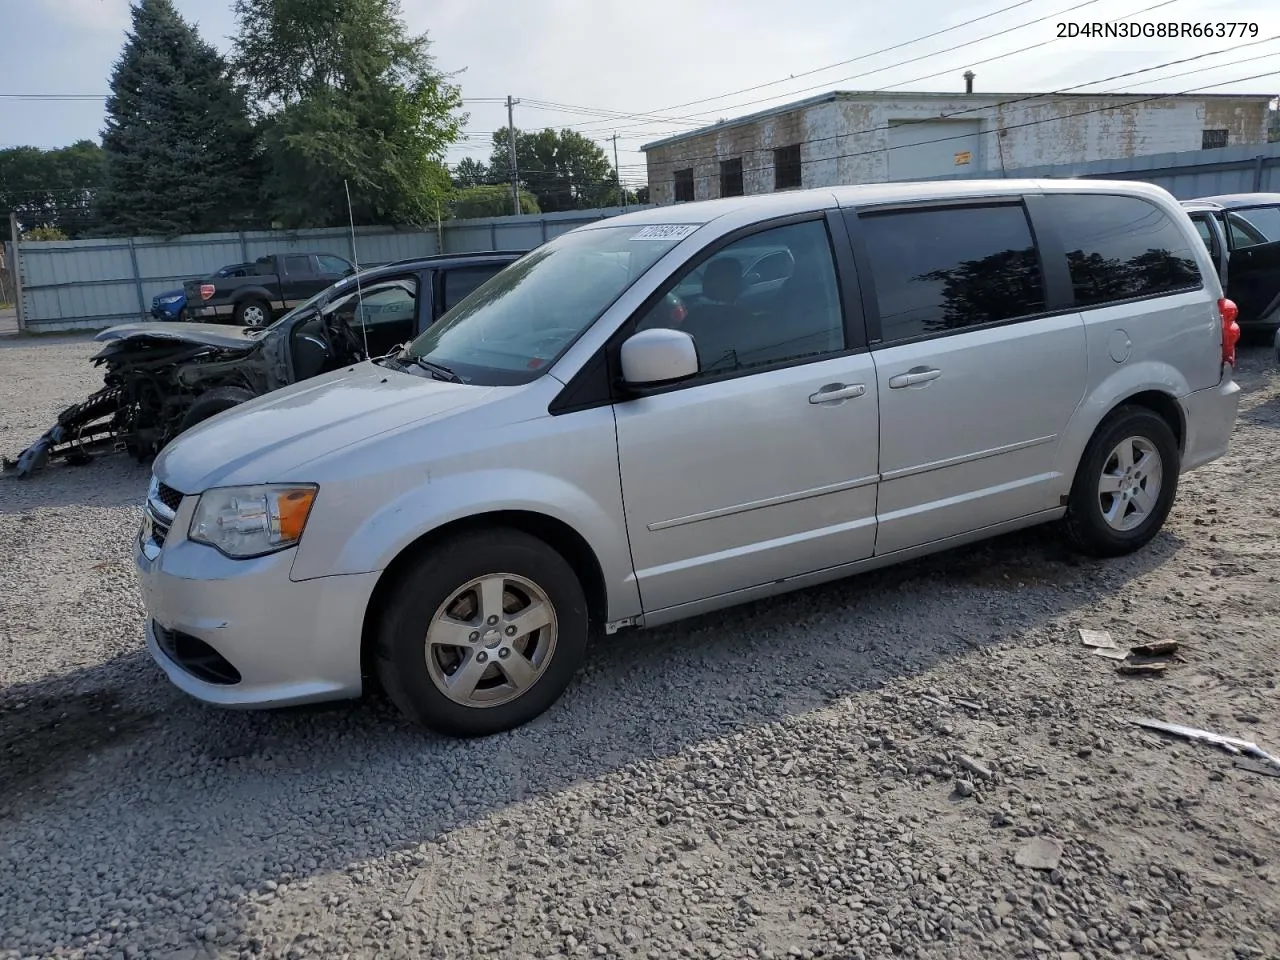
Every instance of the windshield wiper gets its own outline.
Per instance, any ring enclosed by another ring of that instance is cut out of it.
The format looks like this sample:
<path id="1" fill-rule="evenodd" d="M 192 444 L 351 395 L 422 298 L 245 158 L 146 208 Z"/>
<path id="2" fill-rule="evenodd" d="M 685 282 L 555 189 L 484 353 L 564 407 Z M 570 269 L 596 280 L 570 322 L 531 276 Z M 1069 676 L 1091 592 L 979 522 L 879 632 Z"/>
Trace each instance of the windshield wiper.
<path id="1" fill-rule="evenodd" d="M 407 358 L 414 364 L 430 373 L 434 378 L 448 382 L 462 384 L 463 380 L 457 373 L 447 366 L 426 360 L 420 357 L 411 356 Z"/>

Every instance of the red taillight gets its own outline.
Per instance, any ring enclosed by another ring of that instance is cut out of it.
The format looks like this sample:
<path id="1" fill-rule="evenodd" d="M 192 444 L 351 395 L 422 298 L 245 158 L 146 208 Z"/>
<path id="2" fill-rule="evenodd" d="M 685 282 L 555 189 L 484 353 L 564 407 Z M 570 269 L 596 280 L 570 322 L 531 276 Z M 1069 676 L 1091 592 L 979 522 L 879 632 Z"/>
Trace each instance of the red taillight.
<path id="1" fill-rule="evenodd" d="M 1238 307 L 1231 299 L 1223 298 L 1218 301 L 1218 307 L 1222 323 L 1222 362 L 1234 366 L 1236 361 L 1236 347 L 1241 335 L 1240 329 L 1236 319 L 1238 315 Z"/>
<path id="2" fill-rule="evenodd" d="M 202 301 L 210 299 L 215 294 L 215 285 L 211 284 L 202 284 L 199 289 L 200 296 Z"/>

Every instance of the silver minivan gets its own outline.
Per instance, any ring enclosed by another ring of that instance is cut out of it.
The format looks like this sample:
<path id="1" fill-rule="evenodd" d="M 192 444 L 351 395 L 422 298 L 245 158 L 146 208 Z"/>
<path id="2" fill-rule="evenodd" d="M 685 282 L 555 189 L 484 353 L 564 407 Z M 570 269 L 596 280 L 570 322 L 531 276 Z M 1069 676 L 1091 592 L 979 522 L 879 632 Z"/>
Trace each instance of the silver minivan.
<path id="1" fill-rule="evenodd" d="M 157 459 L 136 549 L 150 651 L 175 685 L 202 701 L 238 708 L 355 697 L 377 682 L 410 718 L 449 735 L 483 735 L 515 727 L 546 711 L 568 686 L 591 632 L 661 624 L 1053 520 L 1088 554 L 1112 557 L 1142 548 L 1163 525 L 1182 474 L 1225 454 L 1237 414 L 1234 311 L 1189 218 L 1167 192 L 1146 184 L 1091 181 L 971 181 L 850 186 L 665 206 L 600 221 L 554 238 L 498 273 L 403 349 L 250 400 L 182 435 Z"/>

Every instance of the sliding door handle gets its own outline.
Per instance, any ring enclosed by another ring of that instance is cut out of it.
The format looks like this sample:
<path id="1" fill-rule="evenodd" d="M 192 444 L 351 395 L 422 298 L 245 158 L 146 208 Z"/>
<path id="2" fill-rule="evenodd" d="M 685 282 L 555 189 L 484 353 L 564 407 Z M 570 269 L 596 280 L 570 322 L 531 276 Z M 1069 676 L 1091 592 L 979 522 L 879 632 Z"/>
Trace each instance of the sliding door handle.
<path id="1" fill-rule="evenodd" d="M 941 376 L 941 371 L 937 369 L 918 367 L 905 373 L 890 378 L 888 384 L 891 389 L 899 389 L 931 381 Z"/>
<path id="2" fill-rule="evenodd" d="M 834 383 L 825 385 L 809 396 L 809 403 L 818 404 L 845 400 L 860 397 L 866 392 L 865 384 L 852 384 Z"/>

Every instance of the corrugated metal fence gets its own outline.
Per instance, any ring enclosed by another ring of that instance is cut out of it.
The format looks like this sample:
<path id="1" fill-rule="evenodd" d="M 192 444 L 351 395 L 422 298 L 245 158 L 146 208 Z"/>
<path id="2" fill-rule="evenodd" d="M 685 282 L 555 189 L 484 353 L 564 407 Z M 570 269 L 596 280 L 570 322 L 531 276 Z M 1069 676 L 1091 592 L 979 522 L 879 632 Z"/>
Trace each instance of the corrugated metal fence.
<path id="1" fill-rule="evenodd" d="M 264 254 L 297 251 L 329 252 L 352 259 L 355 252 L 362 267 L 440 252 L 466 252 L 498 249 L 525 250 L 581 224 L 621 213 L 621 208 L 446 222 L 429 231 L 373 227 L 358 228 L 354 252 L 349 231 L 341 229 L 215 234 L 165 240 L 142 238 L 21 244 L 18 260 L 23 323 L 31 331 L 100 327 L 133 320 L 149 312 L 152 296 L 231 263 L 251 260 Z M 1158 184 L 1181 200 L 1233 192 L 1280 192 L 1280 142 L 1116 160 L 1008 170 L 1008 178 L 1090 178 L 1136 180 Z M 938 179 L 973 179 L 972 174 Z"/>
<path id="2" fill-rule="evenodd" d="M 1078 178 L 1134 180 L 1152 183 L 1162 187 L 1181 200 L 1224 194 L 1260 192 L 1280 192 L 1280 142 L 1187 152 L 1158 154 L 1134 158 L 1011 169 L 1003 175 L 1008 178 Z M 937 179 L 975 179 L 992 175 L 985 173 L 942 177 Z"/>
<path id="3" fill-rule="evenodd" d="M 153 296 L 180 287 L 184 280 L 205 276 L 224 265 L 251 261 L 262 255 L 295 252 L 329 253 L 357 261 L 363 267 L 440 253 L 530 249 L 581 224 L 617 215 L 622 208 L 601 209 L 444 222 L 432 230 L 357 227 L 354 248 L 350 230 L 341 228 L 294 231 L 222 233 L 179 237 L 171 240 L 140 238 L 21 243 L 18 261 L 21 285 L 22 324 L 30 332 L 103 327 L 137 320 L 149 313 Z"/>

